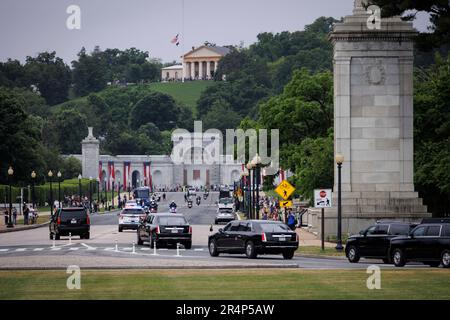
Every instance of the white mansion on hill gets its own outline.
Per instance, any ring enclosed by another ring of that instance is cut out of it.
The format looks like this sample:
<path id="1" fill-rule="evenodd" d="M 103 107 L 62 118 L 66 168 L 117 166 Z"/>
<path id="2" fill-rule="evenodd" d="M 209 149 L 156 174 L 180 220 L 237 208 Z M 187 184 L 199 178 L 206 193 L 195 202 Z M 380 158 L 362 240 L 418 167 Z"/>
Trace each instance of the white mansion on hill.
<path id="1" fill-rule="evenodd" d="M 217 70 L 219 61 L 230 52 L 230 48 L 210 45 L 204 45 L 197 48 L 193 47 L 191 51 L 182 56 L 182 65 L 174 65 L 162 69 L 161 80 L 164 81 L 179 81 L 183 80 L 183 74 L 185 80 L 209 80 L 213 78 L 215 73 Z"/>

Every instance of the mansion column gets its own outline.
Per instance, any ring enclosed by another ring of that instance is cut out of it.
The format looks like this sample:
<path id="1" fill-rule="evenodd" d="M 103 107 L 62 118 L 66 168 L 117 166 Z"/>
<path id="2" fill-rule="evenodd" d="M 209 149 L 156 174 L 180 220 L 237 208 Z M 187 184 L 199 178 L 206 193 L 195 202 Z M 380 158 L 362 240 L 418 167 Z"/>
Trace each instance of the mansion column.
<path id="1" fill-rule="evenodd" d="M 199 80 L 202 80 L 203 78 L 203 61 L 200 61 L 199 64 Z"/>
<path id="2" fill-rule="evenodd" d="M 211 77 L 211 67 L 210 69 L 211 65 L 211 63 L 212 62 L 208 61 L 206 62 L 207 66 L 207 69 L 206 67 L 207 71 L 207 75 L 206 78 L 208 81 Z"/>
<path id="3" fill-rule="evenodd" d="M 194 62 L 190 62 L 190 66 L 191 80 L 194 80 L 195 78 L 195 64 Z"/>

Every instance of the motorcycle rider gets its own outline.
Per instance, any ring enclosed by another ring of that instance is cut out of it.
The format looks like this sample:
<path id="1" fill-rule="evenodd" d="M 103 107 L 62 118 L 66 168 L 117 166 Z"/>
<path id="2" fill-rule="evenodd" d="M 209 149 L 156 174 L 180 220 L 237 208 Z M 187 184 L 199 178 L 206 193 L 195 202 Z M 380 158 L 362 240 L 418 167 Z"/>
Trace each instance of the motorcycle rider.
<path id="1" fill-rule="evenodd" d="M 170 211 L 176 211 L 177 206 L 175 202 L 172 200 L 169 206 Z"/>

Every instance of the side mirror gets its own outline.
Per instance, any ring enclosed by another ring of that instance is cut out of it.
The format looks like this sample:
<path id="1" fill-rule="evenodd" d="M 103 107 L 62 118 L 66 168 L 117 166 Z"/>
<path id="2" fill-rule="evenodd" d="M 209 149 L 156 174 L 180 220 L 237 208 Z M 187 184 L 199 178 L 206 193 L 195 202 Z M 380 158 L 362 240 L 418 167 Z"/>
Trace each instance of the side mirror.
<path id="1" fill-rule="evenodd" d="M 223 233 L 224 233 L 223 229 L 221 228 L 217 231 L 222 234 Z"/>
<path id="2" fill-rule="evenodd" d="M 414 236 L 414 233 L 412 232 L 411 231 L 409 235 L 411 239 L 412 238 L 413 240 Z"/>
<path id="3" fill-rule="evenodd" d="M 359 233 L 360 235 L 365 236 L 366 236 L 366 231 L 365 230 L 361 230 Z"/>

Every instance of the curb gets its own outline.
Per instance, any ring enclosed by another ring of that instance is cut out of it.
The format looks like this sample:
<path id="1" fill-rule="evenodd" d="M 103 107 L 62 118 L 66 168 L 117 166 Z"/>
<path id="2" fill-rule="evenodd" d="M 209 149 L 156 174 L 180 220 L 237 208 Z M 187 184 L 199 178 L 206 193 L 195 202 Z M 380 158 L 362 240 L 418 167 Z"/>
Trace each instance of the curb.
<path id="1" fill-rule="evenodd" d="M 79 267 L 85 271 L 94 270 L 92 271 L 99 270 L 195 270 L 199 269 L 206 270 L 215 270 L 244 269 L 300 269 L 299 265 L 295 264 L 288 264 L 286 265 L 256 265 L 252 266 L 246 265 L 238 265 L 226 266 L 222 265 L 216 266 L 207 266 L 203 265 L 197 266 L 129 266 L 131 267 L 123 266 L 103 266 L 101 267 L 95 266 Z M 0 267 L 0 271 L 25 271 L 34 270 L 38 271 L 55 270 L 67 270 L 67 267 Z"/>
<path id="2" fill-rule="evenodd" d="M 6 229 L 0 230 L 0 234 L 5 233 L 16 232 L 28 230 L 40 228 L 48 225 L 51 222 L 46 222 L 42 224 L 32 225 L 26 227 L 16 228 Z"/>
<path id="3" fill-rule="evenodd" d="M 308 258 L 323 259 L 339 260 L 346 260 L 348 259 L 344 256 L 340 257 L 341 256 L 331 256 L 321 255 L 303 254 L 299 253 L 294 255 L 297 257 Z"/>

